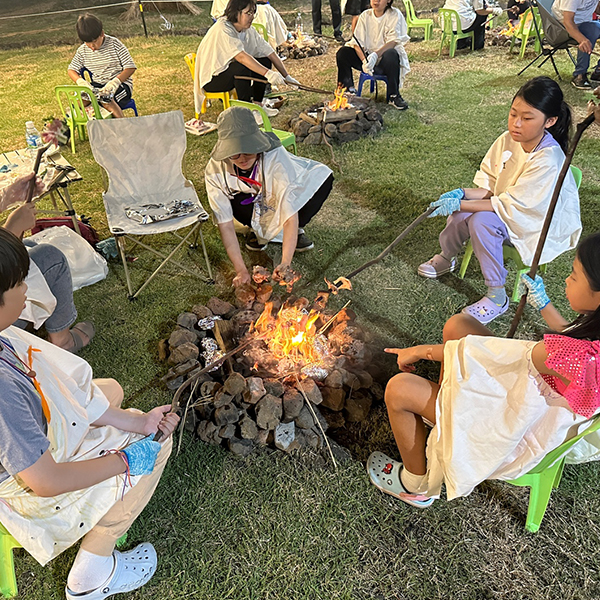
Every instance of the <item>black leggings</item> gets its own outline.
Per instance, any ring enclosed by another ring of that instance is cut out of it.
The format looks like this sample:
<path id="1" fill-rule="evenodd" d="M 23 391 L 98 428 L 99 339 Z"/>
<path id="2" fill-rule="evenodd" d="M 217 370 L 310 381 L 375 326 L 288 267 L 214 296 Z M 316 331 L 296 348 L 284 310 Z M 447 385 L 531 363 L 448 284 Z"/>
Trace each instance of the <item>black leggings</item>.
<path id="1" fill-rule="evenodd" d="M 342 46 L 338 51 L 336 55 L 336 59 L 338 70 L 338 82 L 347 88 L 354 87 L 352 68 L 362 72 L 362 63 L 353 47 L 347 46 Z M 373 71 L 377 75 L 383 75 L 387 77 L 388 83 L 388 96 L 396 96 L 399 92 L 399 55 L 395 49 L 390 49 L 383 53 L 379 62 Z"/>
<path id="2" fill-rule="evenodd" d="M 334 179 L 333 174 L 329 176 L 306 204 L 298 211 L 299 227 L 304 227 L 318 212 L 329 195 L 331 191 Z M 252 195 L 244 193 L 238 193 L 230 200 L 231 202 L 234 218 L 242 224 L 250 227 L 254 205 L 251 203 L 244 205 L 240 203 Z"/>
<path id="3" fill-rule="evenodd" d="M 266 78 L 251 70 L 234 59 L 226 70 L 212 78 L 210 82 L 204 85 L 203 88 L 206 92 L 222 92 L 229 91 L 235 88 L 239 100 L 250 102 L 253 100 L 260 102 L 263 100 L 267 82 Z M 270 59 L 264 57 L 255 59 L 269 70 L 273 64 Z M 235 76 L 246 76 L 264 80 L 264 83 L 245 80 L 236 79 Z"/>

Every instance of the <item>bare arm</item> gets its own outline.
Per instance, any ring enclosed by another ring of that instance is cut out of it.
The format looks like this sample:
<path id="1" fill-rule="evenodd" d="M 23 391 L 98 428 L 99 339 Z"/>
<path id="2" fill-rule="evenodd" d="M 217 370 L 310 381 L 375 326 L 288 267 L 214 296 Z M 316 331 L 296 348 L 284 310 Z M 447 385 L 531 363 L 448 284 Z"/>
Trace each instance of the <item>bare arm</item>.
<path id="1" fill-rule="evenodd" d="M 79 78 L 81 77 L 80 74 L 75 71 L 71 69 L 68 70 L 68 75 L 72 81 L 76 83 Z"/>
<path id="2" fill-rule="evenodd" d="M 553 370 L 547 367 L 545 363 L 548 357 L 548 354 L 544 342 L 540 340 L 534 347 L 532 353 L 532 360 L 536 369 L 542 374 L 555 376 L 559 378 L 567 385 L 571 382 L 566 379 Z"/>
<path id="3" fill-rule="evenodd" d="M 403 372 L 412 372 L 415 370 L 414 363 L 420 360 L 429 360 L 437 362 L 443 362 L 444 344 L 438 344 L 436 345 L 421 345 L 402 349 L 386 348 L 385 352 L 392 354 L 396 354 L 398 366 L 399 370 Z"/>
<path id="4" fill-rule="evenodd" d="M 165 437 L 171 434 L 169 419 L 166 415 L 170 413 L 171 405 L 162 405 L 154 408 L 146 413 L 142 413 L 120 409 L 120 408 L 109 407 L 92 425 L 97 426 L 104 426 L 109 425 L 121 430 L 141 434 L 145 436 L 155 434 L 159 429 L 165 433 Z"/>
<path id="5" fill-rule="evenodd" d="M 575 12 L 563 11 L 563 17 L 564 25 L 569 35 L 577 41 L 579 49 L 583 52 L 590 54 L 592 51 L 592 45 L 589 39 L 584 36 L 574 22 Z"/>
<path id="6" fill-rule="evenodd" d="M 236 276 L 233 281 L 234 285 L 238 285 L 250 282 L 250 276 L 243 259 L 235 231 L 233 220 L 227 222 L 218 224 L 220 234 L 228 256 L 232 263 L 236 271 Z"/>
<path id="7" fill-rule="evenodd" d="M 134 74 L 136 70 L 136 68 L 128 68 L 126 69 L 125 69 L 120 73 L 116 76 L 121 82 L 124 82 Z"/>
<path id="8" fill-rule="evenodd" d="M 559 332 L 562 331 L 566 328 L 569 323 L 558 311 L 550 302 L 540 312 L 541 316 L 542 316 L 548 325 L 551 330 Z"/>
<path id="9" fill-rule="evenodd" d="M 298 213 L 294 213 L 284 224 L 283 231 L 282 256 L 281 261 L 283 264 L 290 265 L 292 261 L 296 247 L 298 235 L 298 229 L 299 225 L 298 218 Z"/>

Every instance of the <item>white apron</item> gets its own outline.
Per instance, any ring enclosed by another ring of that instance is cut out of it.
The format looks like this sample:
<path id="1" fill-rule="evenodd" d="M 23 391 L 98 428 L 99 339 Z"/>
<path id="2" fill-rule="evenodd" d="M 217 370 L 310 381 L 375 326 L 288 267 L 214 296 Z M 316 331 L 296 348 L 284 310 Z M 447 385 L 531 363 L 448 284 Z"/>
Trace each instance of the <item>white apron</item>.
<path id="1" fill-rule="evenodd" d="M 67 462 L 97 458 L 102 450 L 119 449 L 144 436 L 137 434 L 124 432 L 110 426 L 94 427 L 90 425 L 105 412 L 109 404 L 103 393 L 92 381 L 92 369 L 86 361 L 17 328 L 11 327 L 2 333 L 13 345 L 18 356 L 26 363 L 29 346 L 42 351 L 32 353 L 33 359 L 32 367 L 48 404 L 51 417 L 47 427 L 51 453 L 56 462 Z M 87 534 L 122 496 L 124 476 L 116 476 L 88 488 L 47 498 L 37 496 L 14 477 L 10 477 L 0 484 L 0 521 L 9 532 L 40 564 L 44 565 Z M 132 485 L 136 484 L 140 477 L 131 477 Z"/>
<path id="2" fill-rule="evenodd" d="M 33 260 L 30 260 L 30 266 L 25 281 L 27 288 L 25 306 L 19 318 L 33 323 L 35 329 L 39 329 L 49 316 L 54 312 L 57 302 L 41 272 Z"/>

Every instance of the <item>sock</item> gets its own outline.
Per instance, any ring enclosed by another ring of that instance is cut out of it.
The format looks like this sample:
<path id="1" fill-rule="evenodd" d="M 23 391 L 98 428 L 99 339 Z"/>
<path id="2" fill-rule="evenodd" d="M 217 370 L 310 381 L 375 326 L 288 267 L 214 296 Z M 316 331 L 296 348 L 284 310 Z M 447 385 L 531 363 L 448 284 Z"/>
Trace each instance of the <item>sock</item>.
<path id="1" fill-rule="evenodd" d="M 501 307 L 505 304 L 507 297 L 506 292 L 504 286 L 500 287 L 488 287 L 488 290 L 486 294 L 486 297 L 490 298 L 495 304 Z"/>
<path id="2" fill-rule="evenodd" d="M 114 565 L 114 559 L 113 555 L 107 556 L 102 556 L 94 554 L 80 548 L 68 576 L 67 585 L 70 591 L 74 593 L 81 593 L 91 591 L 98 588 L 108 581 L 112 573 Z"/>
<path id="3" fill-rule="evenodd" d="M 400 473 L 400 477 L 401 483 L 408 493 L 417 494 L 422 493 L 418 490 L 420 490 L 427 475 L 417 475 L 412 473 L 405 468 L 407 467 L 403 467 Z"/>

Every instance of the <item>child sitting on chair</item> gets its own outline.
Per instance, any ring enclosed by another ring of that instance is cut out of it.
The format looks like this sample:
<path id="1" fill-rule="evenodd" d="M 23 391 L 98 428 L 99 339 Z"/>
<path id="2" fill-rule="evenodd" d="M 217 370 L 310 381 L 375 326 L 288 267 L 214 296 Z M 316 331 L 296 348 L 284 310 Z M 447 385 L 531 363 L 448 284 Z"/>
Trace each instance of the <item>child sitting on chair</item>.
<path id="1" fill-rule="evenodd" d="M 557 83 L 548 77 L 536 77 L 525 83 L 517 92 L 510 107 L 507 131 L 496 140 L 486 154 L 474 179 L 477 188 L 459 188 L 443 194 L 429 206 L 436 208 L 430 216 L 448 216 L 447 225 L 440 235 L 441 253 L 417 267 L 419 275 L 428 278 L 437 278 L 456 269 L 456 257 L 469 237 L 488 289 L 484 298 L 462 310 L 485 325 L 508 310 L 509 301 L 504 287 L 507 273 L 503 259 L 503 244 L 515 246 L 525 266 L 531 264 L 544 220 L 567 150 L 571 120 L 570 110 Z M 573 175 L 569 172 L 564 180 L 555 212 L 539 264 L 549 263 L 561 254 L 575 247 L 581 232 L 578 190 Z"/>
<path id="2" fill-rule="evenodd" d="M 76 25 L 78 37 L 83 43 L 78 49 L 68 68 L 68 76 L 79 86 L 86 86 L 96 94 L 101 105 L 111 112 L 114 117 L 119 118 L 123 117 L 123 110 L 131 99 L 132 95 L 132 75 L 136 70 L 136 66 L 128 50 L 120 40 L 104 33 L 102 22 L 96 17 L 88 12 L 79 17 Z M 89 73 L 90 81 L 84 78 L 85 72 Z"/>
<path id="3" fill-rule="evenodd" d="M 27 287 L 25 282 L 30 260 L 24 245 L 15 235 L 0 228 L 0 397 L 0 523 L 41 565 L 46 563 L 82 538 L 82 543 L 68 577 L 66 595 L 68 600 L 94 600 L 135 589 L 145 584 L 154 574 L 157 562 L 156 553 L 151 544 L 144 543 L 125 553 L 114 550 L 115 543 L 127 530 L 148 502 L 157 484 L 171 450 L 171 435 L 180 419 L 165 406 L 158 407 L 145 414 L 139 411 L 120 409 L 124 391 L 114 379 L 93 380 L 91 367 L 82 359 L 11 325 L 22 312 Z M 164 445 L 151 439 L 159 429 L 164 435 Z"/>
<path id="4" fill-rule="evenodd" d="M 470 315 L 456 314 L 444 325 L 443 344 L 385 350 L 396 355 L 401 373 L 392 378 L 386 387 L 385 398 L 390 422 L 403 464 L 377 452 L 369 456 L 368 471 L 372 483 L 381 490 L 417 507 L 428 507 L 439 494 L 443 482 L 449 499 L 470 494 L 476 485 L 487 479 L 512 480 L 528 472 L 540 462 L 546 454 L 585 429 L 600 407 L 600 267 L 600 232 L 580 243 L 570 276 L 566 279 L 566 295 L 571 308 L 580 315 L 570 324 L 558 313 L 546 295 L 542 279 L 537 275 L 534 282 L 525 274 L 521 278 L 529 290 L 527 300 L 544 318 L 551 330 L 540 342 L 497 338 L 490 331 Z M 600 443 L 595 433 L 571 448 L 568 462 L 580 462 L 600 458 Z M 423 359 L 442 362 L 443 371 L 440 384 L 415 375 L 413 363 Z M 427 438 L 427 422 L 435 424 Z"/>

